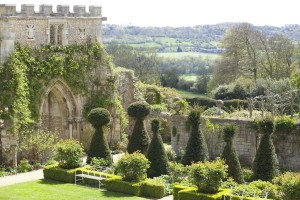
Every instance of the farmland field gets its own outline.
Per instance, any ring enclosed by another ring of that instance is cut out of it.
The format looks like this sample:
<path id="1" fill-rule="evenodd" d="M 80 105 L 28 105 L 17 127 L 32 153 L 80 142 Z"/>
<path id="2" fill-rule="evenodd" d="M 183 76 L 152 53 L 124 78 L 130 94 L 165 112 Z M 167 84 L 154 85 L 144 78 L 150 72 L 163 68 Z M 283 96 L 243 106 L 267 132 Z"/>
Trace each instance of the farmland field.
<path id="1" fill-rule="evenodd" d="M 177 90 L 177 91 L 181 96 L 183 98 L 194 98 L 204 96 L 206 95 L 200 94 L 199 94 L 189 91 L 181 90 Z"/>
<path id="2" fill-rule="evenodd" d="M 158 53 L 159 56 L 163 57 L 178 58 L 182 58 L 188 56 L 194 57 L 198 57 L 200 56 L 204 58 L 206 58 L 206 57 L 211 59 L 215 59 L 219 57 L 219 54 L 211 53 L 194 52 L 172 52 L 170 53 Z"/>

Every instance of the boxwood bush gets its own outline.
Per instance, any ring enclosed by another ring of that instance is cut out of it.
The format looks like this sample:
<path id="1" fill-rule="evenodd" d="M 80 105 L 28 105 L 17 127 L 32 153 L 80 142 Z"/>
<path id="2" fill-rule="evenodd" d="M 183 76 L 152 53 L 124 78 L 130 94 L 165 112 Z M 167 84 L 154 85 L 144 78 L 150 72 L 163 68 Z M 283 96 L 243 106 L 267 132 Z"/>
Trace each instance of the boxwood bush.
<path id="1" fill-rule="evenodd" d="M 160 184 L 156 184 L 148 182 L 149 181 L 144 181 L 142 185 L 142 196 L 156 198 L 162 198 L 165 194 L 165 190 L 164 185 Z"/>
<path id="2" fill-rule="evenodd" d="M 141 194 L 141 189 L 142 182 L 131 182 L 123 181 L 118 178 L 108 178 L 110 179 L 106 179 L 105 184 L 106 189 L 110 191 L 120 192 L 122 193 L 138 196 L 142 195 Z"/>
<path id="3" fill-rule="evenodd" d="M 190 190 L 189 189 L 185 190 L 183 190 L 179 191 L 178 196 L 179 197 L 178 200 L 213 200 L 221 200 L 225 194 L 228 194 L 230 190 L 228 189 L 221 189 L 216 192 L 217 193 L 211 194 L 199 193 L 195 187 L 194 189 Z"/>
<path id="4" fill-rule="evenodd" d="M 223 160 L 217 159 L 217 160 L 209 162 L 208 161 L 195 163 L 188 167 L 189 169 L 189 176 L 191 183 L 197 186 L 198 190 L 198 192 L 204 193 L 208 193 L 212 194 L 218 192 L 219 188 L 221 185 L 222 181 L 226 178 L 227 174 L 227 169 L 228 167 Z"/>
<path id="5" fill-rule="evenodd" d="M 68 183 L 74 183 L 75 181 L 75 169 L 64 169 L 58 166 L 60 165 L 56 164 L 55 165 L 51 165 L 45 166 L 43 170 L 44 178 Z"/>
<path id="6" fill-rule="evenodd" d="M 283 197 L 280 197 L 286 200 L 293 200 L 300 199 L 300 173 L 287 172 L 277 177 L 273 180 L 274 183 L 279 185 L 279 190 L 283 192 Z"/>
<path id="7" fill-rule="evenodd" d="M 140 181 L 144 180 L 147 176 L 147 170 L 150 166 L 150 164 L 148 160 L 143 154 L 136 152 L 135 152 L 131 154 L 126 154 L 121 157 L 116 164 L 116 172 L 117 174 L 122 176 L 123 180 L 128 181 Z"/>
<path id="8" fill-rule="evenodd" d="M 223 199 L 223 195 L 229 194 L 231 190 L 227 189 L 221 189 L 216 192 L 218 193 L 212 194 L 198 193 L 197 190 L 198 189 L 194 187 L 190 187 L 179 185 L 175 185 L 173 191 L 173 200 L 200 200 L 198 199 L 205 200 L 213 200 L 217 199 L 219 200 Z"/>
<path id="9" fill-rule="evenodd" d="M 110 178 L 106 179 L 105 186 L 107 190 L 112 191 L 119 192 L 132 195 L 138 196 L 142 196 L 154 198 L 162 198 L 165 194 L 164 190 L 164 186 L 161 184 L 154 184 L 147 181 L 137 182 L 131 182 L 123 181 L 118 177 L 112 177 L 114 178 Z"/>
<path id="10" fill-rule="evenodd" d="M 81 162 L 81 159 L 83 155 L 83 149 L 81 144 L 77 141 L 68 139 L 69 140 L 62 140 L 58 142 L 56 146 L 56 150 L 57 154 L 56 155 L 56 159 L 59 163 L 59 165 L 61 168 L 68 169 L 73 169 L 80 166 Z"/>

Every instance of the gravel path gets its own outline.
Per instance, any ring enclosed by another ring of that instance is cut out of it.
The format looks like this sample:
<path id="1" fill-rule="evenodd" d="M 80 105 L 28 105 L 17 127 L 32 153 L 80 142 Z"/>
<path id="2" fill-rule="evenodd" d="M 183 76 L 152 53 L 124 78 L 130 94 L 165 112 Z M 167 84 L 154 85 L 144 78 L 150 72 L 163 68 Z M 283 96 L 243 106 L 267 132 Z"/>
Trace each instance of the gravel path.
<path id="1" fill-rule="evenodd" d="M 35 180 L 41 179 L 45 178 L 43 176 L 43 170 L 41 169 L 39 170 L 37 170 L 26 173 L 21 173 L 16 175 L 12 175 L 3 177 L 0 178 L 0 187 L 1 187 L 18 183 L 20 183 Z"/>

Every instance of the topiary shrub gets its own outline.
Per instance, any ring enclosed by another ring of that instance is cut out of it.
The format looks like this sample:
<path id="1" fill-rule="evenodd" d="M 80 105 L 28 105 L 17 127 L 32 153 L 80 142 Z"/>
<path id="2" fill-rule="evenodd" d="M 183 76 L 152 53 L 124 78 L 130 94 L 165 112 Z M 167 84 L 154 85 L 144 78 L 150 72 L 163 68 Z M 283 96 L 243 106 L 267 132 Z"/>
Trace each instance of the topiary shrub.
<path id="1" fill-rule="evenodd" d="M 260 120 L 255 121 L 259 131 L 260 130 L 262 134 L 262 135 L 258 149 L 256 153 L 253 165 L 253 179 L 256 180 L 261 179 L 259 180 L 269 181 L 277 175 L 278 175 L 279 171 L 279 166 L 276 153 L 275 152 L 275 148 L 271 137 L 273 133 L 275 130 L 275 125 L 273 120 L 270 116 Z"/>
<path id="2" fill-rule="evenodd" d="M 150 112 L 150 106 L 148 103 L 144 102 L 136 102 L 131 104 L 128 108 L 128 114 L 136 120 L 134 128 L 130 139 L 127 148 L 128 153 L 132 153 L 136 151 L 140 151 L 141 153 L 146 154 L 148 148 L 149 142 L 149 137 L 147 132 L 144 126 L 143 120 Z"/>
<path id="3" fill-rule="evenodd" d="M 95 129 L 95 132 L 92 138 L 89 148 L 87 158 L 87 163 L 90 163 L 93 157 L 106 159 L 105 160 L 108 162 L 108 166 L 112 164 L 112 157 L 108 144 L 107 140 L 104 134 L 103 127 L 105 125 L 109 123 L 110 121 L 111 116 L 108 110 L 107 110 L 103 108 L 94 108 L 96 109 L 92 109 L 88 115 L 88 120 L 92 125 Z"/>
<path id="4" fill-rule="evenodd" d="M 196 108 L 192 109 L 188 117 L 188 122 L 191 126 L 191 132 L 184 155 L 182 159 L 182 164 L 186 165 L 190 165 L 193 162 L 204 161 L 209 159 L 209 157 L 207 145 L 205 141 L 205 138 L 203 134 L 200 130 L 199 128 L 200 122 L 200 115 L 202 111 L 202 107 L 194 107 Z"/>
<path id="5" fill-rule="evenodd" d="M 81 164 L 81 159 L 83 155 L 83 150 L 82 146 L 78 141 L 68 139 L 70 140 L 62 140 L 57 143 L 56 148 L 56 158 L 55 158 L 59 163 L 59 167 L 63 168 L 64 169 L 73 169 L 79 167 Z"/>
<path id="6" fill-rule="evenodd" d="M 128 181 L 140 181 L 144 180 L 147 176 L 147 171 L 150 166 L 150 164 L 147 158 L 142 154 L 138 152 L 135 152 L 131 154 L 126 154 L 121 157 L 116 164 L 116 173 L 122 176 L 123 180 Z"/>
<path id="7" fill-rule="evenodd" d="M 235 126 L 231 124 L 227 124 L 223 129 L 223 138 L 226 143 L 221 158 L 224 159 L 225 162 L 228 166 L 228 175 L 234 179 L 237 183 L 244 183 L 244 181 L 242 169 L 239 161 L 238 156 L 233 145 L 233 139 L 236 132 L 236 128 Z"/>
<path id="8" fill-rule="evenodd" d="M 195 163 L 188 167 L 189 169 L 189 177 L 191 181 L 191 183 L 197 186 L 198 190 L 198 192 L 206 193 L 210 193 L 210 194 L 218 192 L 219 188 L 222 184 L 222 180 L 226 178 L 227 174 L 227 169 L 228 167 L 223 160 L 218 159 L 209 163 L 208 161 Z"/>
<path id="9" fill-rule="evenodd" d="M 152 177 L 157 177 L 163 174 L 168 174 L 168 159 L 164 146 L 162 139 L 159 133 L 160 123 L 158 119 L 154 119 L 151 123 L 151 128 L 153 133 L 153 137 L 149 146 L 146 156 L 147 158 L 150 162 L 150 167 L 147 172 L 148 176 L 149 177 L 154 178 Z"/>

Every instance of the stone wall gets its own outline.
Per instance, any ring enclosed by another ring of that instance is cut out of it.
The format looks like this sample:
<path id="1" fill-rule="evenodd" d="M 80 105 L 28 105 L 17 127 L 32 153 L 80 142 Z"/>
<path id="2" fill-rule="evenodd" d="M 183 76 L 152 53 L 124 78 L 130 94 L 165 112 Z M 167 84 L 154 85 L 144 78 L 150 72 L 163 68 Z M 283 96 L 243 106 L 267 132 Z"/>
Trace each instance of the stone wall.
<path id="1" fill-rule="evenodd" d="M 240 160 L 244 164 L 251 165 L 254 159 L 259 143 L 259 133 L 251 128 L 252 121 L 250 120 L 222 119 L 223 118 L 209 118 L 210 123 L 214 124 L 214 132 L 205 128 L 205 119 L 202 119 L 201 130 L 204 132 L 209 151 L 210 159 L 213 159 L 219 156 L 222 152 L 225 145 L 222 136 L 222 127 L 226 124 L 230 123 L 234 124 L 238 127 L 236 137 L 235 135 L 234 144 Z M 283 131 L 274 133 L 273 139 L 280 165 L 282 169 L 300 170 L 300 149 L 299 130 L 300 126 L 298 123 L 297 126 L 292 132 Z M 176 133 L 172 132 L 171 143 L 172 147 L 178 155 L 181 150 L 185 150 L 190 134 L 186 126 L 187 116 L 177 115 L 173 115 L 169 117 L 170 126 L 172 126 Z"/>

